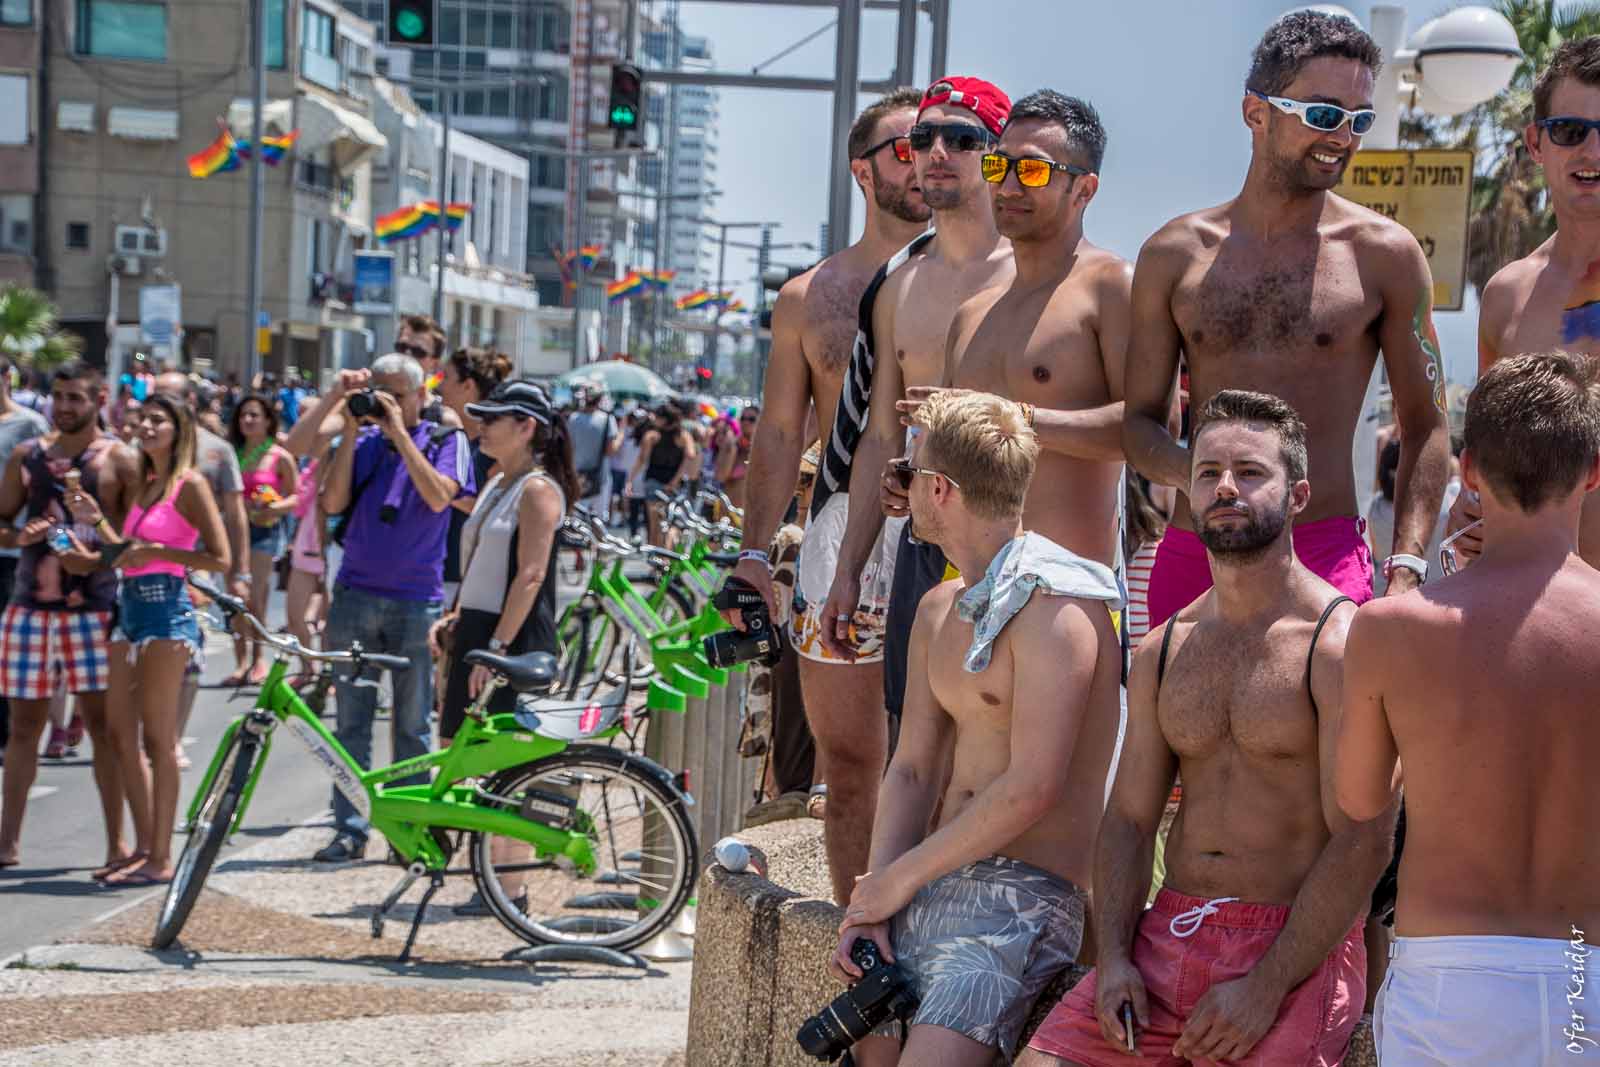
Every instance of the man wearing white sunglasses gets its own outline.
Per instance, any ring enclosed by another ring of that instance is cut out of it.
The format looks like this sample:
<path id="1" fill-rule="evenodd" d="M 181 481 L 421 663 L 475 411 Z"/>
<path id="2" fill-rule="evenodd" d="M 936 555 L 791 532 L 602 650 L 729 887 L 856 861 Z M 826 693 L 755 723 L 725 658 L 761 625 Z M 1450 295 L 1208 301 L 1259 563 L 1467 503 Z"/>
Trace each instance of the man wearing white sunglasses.
<path id="1" fill-rule="evenodd" d="M 1243 389 L 1279 395 L 1301 414 L 1318 492 L 1295 518 L 1294 551 L 1308 568 L 1360 604 L 1372 597 L 1373 564 L 1357 499 L 1351 446 L 1374 365 L 1382 352 L 1401 438 L 1392 547 L 1384 565 L 1390 596 L 1414 590 L 1427 576 L 1426 551 L 1450 470 L 1443 362 L 1431 320 L 1432 279 L 1417 239 L 1394 221 L 1331 194 L 1369 127 L 1380 52 L 1370 37 L 1349 18 L 1302 9 L 1285 15 L 1269 27 L 1254 52 L 1241 111 L 1252 140 L 1252 160 L 1239 196 L 1224 204 L 1178 217 L 1148 239 L 1136 263 L 1125 394 L 1124 446 L 1129 462 L 1156 483 L 1186 489 L 1190 453 L 1168 430 L 1180 358 L 1188 365 L 1191 409 L 1199 410 L 1221 389 Z M 1180 499 L 1154 562 L 1148 596 L 1151 629 L 1204 594 L 1211 582 L 1204 547 L 1191 527 L 1189 502 Z M 1368 930 L 1371 989 L 1381 982 L 1383 935 L 1375 920 Z M 1392 883 L 1385 881 L 1373 914 L 1386 915 L 1392 905 Z"/>
<path id="2" fill-rule="evenodd" d="M 1600 355 L 1600 136 L 1600 37 L 1593 36 L 1561 44 L 1538 79 L 1533 92 L 1533 120 L 1523 135 L 1529 156 L 1540 166 L 1557 225 L 1556 233 L 1529 254 L 1501 268 L 1483 289 L 1480 300 L 1479 373 L 1483 373 L 1502 356 L 1554 348 Z M 1455 557 L 1463 563 L 1477 554 L 1483 534 L 1478 504 L 1469 493 L 1461 493 L 1450 519 Z M 1600 566 L 1600 498 L 1586 503 L 1578 548 L 1590 565 Z"/>

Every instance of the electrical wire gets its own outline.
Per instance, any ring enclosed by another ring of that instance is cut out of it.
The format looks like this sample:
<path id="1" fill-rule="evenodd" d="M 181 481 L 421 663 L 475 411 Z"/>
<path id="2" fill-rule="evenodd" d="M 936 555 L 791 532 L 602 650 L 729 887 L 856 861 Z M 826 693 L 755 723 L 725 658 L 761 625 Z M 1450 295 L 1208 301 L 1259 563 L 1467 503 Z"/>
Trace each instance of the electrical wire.
<path id="1" fill-rule="evenodd" d="M 759 75 L 763 70 L 779 60 L 786 57 L 838 25 L 838 19 L 833 19 L 812 33 L 807 35 L 773 56 L 752 68 L 751 74 Z"/>

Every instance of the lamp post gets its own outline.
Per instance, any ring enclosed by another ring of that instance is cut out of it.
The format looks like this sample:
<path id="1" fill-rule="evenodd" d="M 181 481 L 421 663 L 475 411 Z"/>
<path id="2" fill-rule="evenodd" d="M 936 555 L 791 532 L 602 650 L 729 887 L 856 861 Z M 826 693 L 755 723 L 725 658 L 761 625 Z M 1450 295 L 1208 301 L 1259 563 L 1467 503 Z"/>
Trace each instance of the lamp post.
<path id="1" fill-rule="evenodd" d="M 719 300 L 725 283 L 725 261 L 727 245 L 727 234 L 730 229 L 739 229 L 769 227 L 776 227 L 778 223 L 764 222 L 749 222 L 725 223 L 703 218 L 695 220 L 698 224 L 719 228 L 718 280 L 715 292 Z M 714 369 L 717 358 L 720 340 L 722 308 L 719 304 L 715 306 L 710 337 L 708 344 L 708 357 Z"/>

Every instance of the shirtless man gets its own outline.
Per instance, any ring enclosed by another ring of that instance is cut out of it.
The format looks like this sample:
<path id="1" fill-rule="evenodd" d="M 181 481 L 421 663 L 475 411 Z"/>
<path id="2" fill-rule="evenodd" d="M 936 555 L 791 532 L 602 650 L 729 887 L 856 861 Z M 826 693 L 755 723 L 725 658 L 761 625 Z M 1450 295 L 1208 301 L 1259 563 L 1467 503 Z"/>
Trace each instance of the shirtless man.
<path id="1" fill-rule="evenodd" d="M 830 437 L 857 327 L 857 308 L 863 291 L 884 262 L 925 227 L 929 215 L 917 183 L 907 137 L 922 95 L 902 88 L 864 109 L 848 135 L 852 174 L 866 199 L 866 221 L 862 240 L 785 284 L 773 311 L 773 340 L 762 405 L 762 423 L 750 456 L 741 558 L 732 573 L 762 590 L 771 608 L 776 607 L 766 551 L 792 498 L 802 454 L 812 438 L 807 421 L 815 411 L 823 441 Z M 801 569 L 812 599 L 795 617 L 791 633 L 796 648 L 807 719 L 817 744 L 816 781 L 828 783 L 825 840 L 836 898 L 841 904 L 866 865 L 877 790 L 887 743 L 881 708 L 881 615 L 876 633 L 867 633 L 871 621 L 864 617 L 858 632 L 866 654 L 853 662 L 828 655 L 818 639 L 821 601 L 827 593 L 843 521 L 842 498 L 838 515 L 812 516 L 802 546 Z"/>
<path id="2" fill-rule="evenodd" d="M 858 937 L 869 937 L 911 973 L 920 1000 L 903 1053 L 886 1034 L 857 1044 L 856 1064 L 946 1065 L 986 1065 L 1015 1054 L 1021 1029 L 1041 989 L 1075 959 L 1080 946 L 1094 841 L 1104 804 L 1104 784 L 1119 726 L 1120 653 L 1109 610 L 1122 603 L 1113 572 L 1024 529 L 1021 514 L 1040 448 L 1020 405 L 991 394 L 944 392 L 922 405 L 915 418 L 922 431 L 896 474 L 905 482 L 917 537 L 941 546 L 963 576 L 938 585 L 923 598 L 914 620 L 903 731 L 882 788 L 869 872 L 857 883 L 847 909 L 832 967 L 839 978 L 860 977 L 848 953 Z"/>
<path id="3" fill-rule="evenodd" d="M 996 143 L 1010 110 L 1010 101 L 998 88 L 977 78 L 946 77 L 931 85 L 922 99 L 912 142 L 918 180 L 934 218 L 935 234 L 889 273 L 871 300 L 871 351 L 882 358 L 873 358 L 865 426 L 849 462 L 849 514 L 836 569 L 821 615 L 823 644 L 837 657 L 855 655 L 850 621 L 864 603 L 881 611 L 887 592 L 884 681 L 885 703 L 892 724 L 898 722 L 906 683 L 906 666 L 912 622 L 921 596 L 944 578 L 945 560 L 937 546 L 910 543 L 900 520 L 887 527 L 879 498 L 889 459 L 906 454 L 906 431 L 896 407 L 910 387 L 944 384 L 947 337 L 956 309 L 977 292 L 1008 283 L 1014 273 L 1009 242 L 998 234 L 981 167 L 981 157 Z M 893 552 L 893 579 L 886 589 L 863 588 L 858 576 L 881 540 L 885 553 Z M 832 447 L 824 461 L 824 491 L 837 456 Z"/>
<path id="4" fill-rule="evenodd" d="M 1480 296 L 1479 375 L 1502 356 L 1557 348 L 1600 355 L 1600 177 L 1600 147 L 1593 124 L 1600 124 L 1600 37 L 1592 36 L 1561 44 L 1534 88 L 1534 121 L 1523 134 L 1531 158 L 1541 165 L 1557 225 L 1556 233 L 1528 256 L 1505 266 L 1494 275 Z M 1600 496 L 1585 504 L 1578 547 L 1589 565 L 1600 567 Z M 1450 517 L 1452 533 L 1482 517 L 1470 493 L 1461 493 Z M 1454 544 L 1458 556 L 1464 559 L 1477 554 L 1482 527 L 1467 530 Z"/>
<path id="5" fill-rule="evenodd" d="M 1041 446 L 1037 473 L 1022 517 L 1025 526 L 1084 558 L 1114 567 L 1121 495 L 1124 356 L 1128 337 L 1132 265 L 1083 238 L 1083 215 L 1097 191 L 1106 137 L 1097 112 L 1085 102 L 1044 89 L 1015 102 L 995 153 L 984 157 L 998 231 L 1011 242 L 1015 263 L 1014 281 L 976 296 L 960 308 L 950 329 L 946 381 L 958 388 L 989 392 L 1022 402 Z M 912 388 L 900 409 L 909 413 L 929 390 Z"/>
<path id="6" fill-rule="evenodd" d="M 1576 553 L 1585 497 L 1600 484 L 1600 366 L 1593 357 L 1560 353 L 1508 357 L 1483 373 L 1467 404 L 1462 483 L 1478 493 L 1486 523 L 1483 553 L 1470 568 L 1416 595 L 1372 604 L 1359 613 L 1347 641 L 1343 725 L 1337 745 L 1337 797 L 1348 817 L 1366 821 L 1387 810 L 1404 784 L 1408 822 L 1392 963 L 1374 1023 L 1380 1061 L 1387 1067 L 1554 1066 L 1578 1062 L 1600 1044 L 1600 817 L 1593 777 L 1600 741 L 1600 683 L 1593 665 L 1593 635 L 1600 626 L 1600 574 Z"/>
<path id="7" fill-rule="evenodd" d="M 1292 520 L 1309 506 L 1307 429 L 1292 408 L 1274 396 L 1223 389 L 1199 412 L 1187 498 L 1208 554 L 1214 587 L 1150 634 L 1136 652 L 1128 692 L 1129 722 L 1116 779 L 1096 847 L 1094 878 L 1099 967 L 1069 992 L 1038 1030 L 1019 1066 L 1122 1067 L 1131 1048 L 1155 1061 L 1267 1065 L 1339 1063 L 1361 1012 L 1366 974 L 1362 924 L 1369 895 L 1387 860 L 1392 817 L 1355 825 L 1335 804 L 1331 753 L 1339 722 L 1344 638 L 1354 607 L 1296 557 Z M 1176 774 L 1184 781 L 1181 804 L 1166 847 L 1167 880 L 1146 912 L 1155 835 Z"/>
<path id="8" fill-rule="evenodd" d="M 1297 10 L 1275 21 L 1256 48 L 1242 107 L 1254 148 L 1242 193 L 1231 202 L 1174 219 L 1150 238 L 1140 253 L 1133 286 L 1133 327 L 1128 356 L 1124 442 L 1129 461 L 1155 483 L 1183 487 L 1190 473 L 1189 455 L 1167 429 L 1180 352 L 1187 362 L 1195 410 L 1223 388 L 1253 389 L 1281 396 L 1303 415 L 1319 493 L 1297 517 L 1296 549 L 1308 567 L 1360 603 L 1372 596 L 1372 559 L 1362 531 L 1352 458 L 1352 442 L 1377 355 L 1382 350 L 1403 442 L 1396 487 L 1393 552 L 1386 564 L 1390 594 L 1413 590 L 1425 576 L 1424 552 L 1436 520 L 1450 463 L 1442 362 L 1431 322 L 1431 279 L 1423 252 L 1409 231 L 1376 213 L 1331 194 L 1370 122 L 1378 49 L 1369 36 L 1347 18 Z M 1203 546 L 1190 526 L 1188 505 L 1180 502 L 1158 552 L 1150 582 L 1150 623 L 1155 626 L 1204 592 L 1210 582 Z"/>

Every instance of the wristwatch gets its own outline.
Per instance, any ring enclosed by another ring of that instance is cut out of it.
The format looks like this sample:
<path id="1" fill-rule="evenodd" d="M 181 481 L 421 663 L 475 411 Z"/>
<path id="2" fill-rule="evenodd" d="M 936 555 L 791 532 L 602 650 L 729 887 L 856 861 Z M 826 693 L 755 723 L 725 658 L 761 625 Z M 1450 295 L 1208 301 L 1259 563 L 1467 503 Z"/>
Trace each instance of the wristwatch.
<path id="1" fill-rule="evenodd" d="M 488 642 L 488 647 L 491 652 L 498 654 L 504 652 L 508 646 L 506 642 L 492 636 Z"/>
<path id="2" fill-rule="evenodd" d="M 1394 554 L 1387 558 L 1382 565 L 1382 572 L 1386 582 L 1390 579 L 1392 572 L 1395 568 L 1403 568 L 1413 571 L 1418 577 L 1419 585 L 1426 582 L 1429 568 L 1426 560 L 1419 556 L 1408 554 Z"/>

